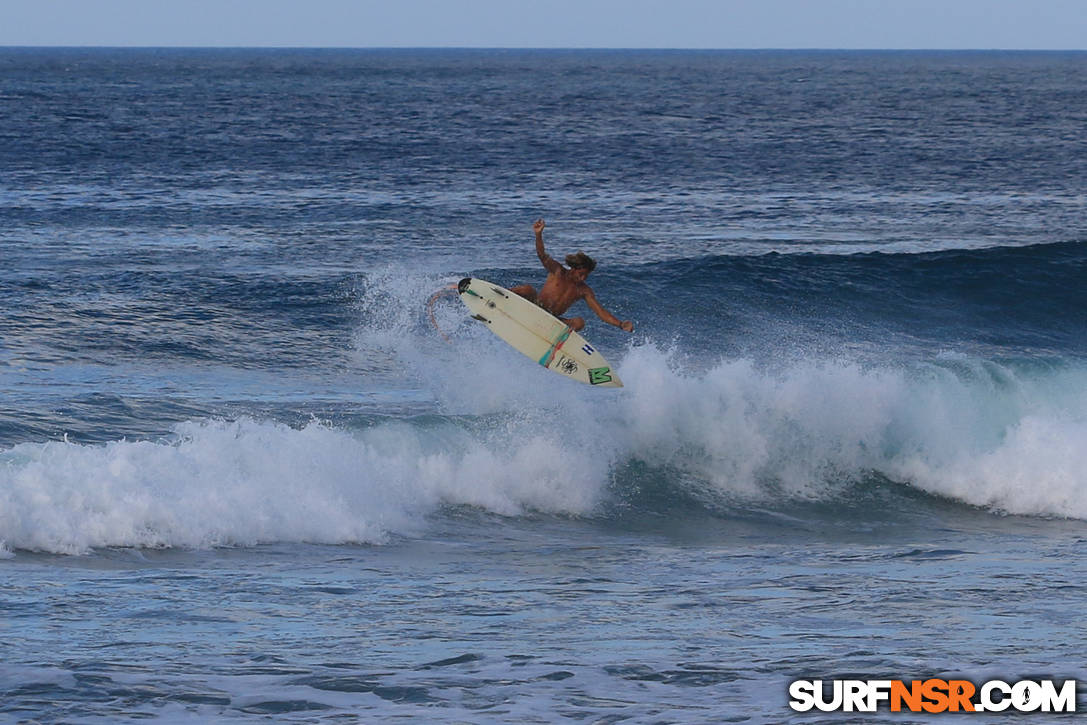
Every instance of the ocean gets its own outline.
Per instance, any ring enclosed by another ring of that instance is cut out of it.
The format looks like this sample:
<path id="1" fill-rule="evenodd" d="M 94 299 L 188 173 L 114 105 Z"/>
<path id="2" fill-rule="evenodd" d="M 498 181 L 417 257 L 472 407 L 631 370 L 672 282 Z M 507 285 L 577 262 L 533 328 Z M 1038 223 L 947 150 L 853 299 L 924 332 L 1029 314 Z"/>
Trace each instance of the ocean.
<path id="1" fill-rule="evenodd" d="M 0 63 L 0 722 L 384 722 L 553 723 L 1007 722 L 1007 716 L 793 711 L 788 686 L 796 679 L 1087 679 L 1087 53 L 976 52 L 4 49 Z M 491 335 L 454 299 L 439 299 L 431 325 L 426 299 L 466 275 L 510 286 L 544 281 L 531 230 L 538 217 L 551 255 L 585 251 L 600 263 L 589 281 L 605 308 L 636 325 L 631 335 L 601 322 L 581 303 L 586 337 L 615 365 L 626 387 L 594 390 L 544 371 Z"/>

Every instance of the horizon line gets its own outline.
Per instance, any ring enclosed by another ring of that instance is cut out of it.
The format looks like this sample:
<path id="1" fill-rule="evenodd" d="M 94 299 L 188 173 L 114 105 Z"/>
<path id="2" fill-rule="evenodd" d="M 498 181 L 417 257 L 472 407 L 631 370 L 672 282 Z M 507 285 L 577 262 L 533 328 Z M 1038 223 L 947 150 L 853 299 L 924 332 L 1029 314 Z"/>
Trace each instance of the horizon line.
<path id="1" fill-rule="evenodd" d="M 55 44 L 0 44 L 0 49 L 36 49 L 175 50 L 471 50 L 494 51 L 654 51 L 677 52 L 689 51 L 702 52 L 966 52 L 1085 53 L 1087 48 L 1033 48 L 1011 47 L 968 48 L 916 47 L 843 47 L 815 46 L 780 47 L 684 47 L 662 46 L 482 46 L 460 45 L 360 45 L 356 46 L 320 45 L 196 45 L 174 44 L 161 45 Z"/>

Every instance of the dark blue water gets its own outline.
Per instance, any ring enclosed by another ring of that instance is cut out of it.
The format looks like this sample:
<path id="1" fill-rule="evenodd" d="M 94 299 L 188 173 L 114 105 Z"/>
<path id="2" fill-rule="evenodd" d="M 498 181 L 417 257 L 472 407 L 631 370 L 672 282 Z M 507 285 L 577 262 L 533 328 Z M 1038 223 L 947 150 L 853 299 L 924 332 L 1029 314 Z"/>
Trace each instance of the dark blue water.
<path id="1" fill-rule="evenodd" d="M 0 68 L 0 720 L 111 722 L 150 716 L 181 721 L 406 717 L 431 721 L 788 722 L 787 682 L 798 677 L 1087 677 L 1081 621 L 1087 563 L 1087 53 L 123 50 L 3 49 Z M 631 336 L 592 318 L 584 334 L 618 367 L 625 389 L 591 390 L 545 372 L 492 337 L 453 299 L 434 310 L 447 343 L 429 322 L 424 303 L 436 289 L 469 274 L 507 285 L 542 282 L 530 226 L 541 216 L 552 255 L 584 250 L 600 261 L 590 281 L 604 307 L 636 324 Z"/>

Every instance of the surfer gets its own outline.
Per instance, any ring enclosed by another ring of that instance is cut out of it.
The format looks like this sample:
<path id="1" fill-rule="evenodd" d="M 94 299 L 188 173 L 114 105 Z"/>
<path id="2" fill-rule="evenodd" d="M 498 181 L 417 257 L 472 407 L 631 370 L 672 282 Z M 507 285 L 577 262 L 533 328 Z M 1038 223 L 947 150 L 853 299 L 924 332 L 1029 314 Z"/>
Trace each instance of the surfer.
<path id="1" fill-rule="evenodd" d="M 532 285 L 525 284 L 513 287 L 511 291 L 531 301 L 563 321 L 576 331 L 581 331 L 586 321 L 581 317 L 566 318 L 560 317 L 577 301 L 583 299 L 592 311 L 604 321 L 628 332 L 633 332 L 633 322 L 621 321 L 605 309 L 596 299 L 592 289 L 584 282 L 596 265 L 596 261 L 582 252 L 567 255 L 565 259 L 568 269 L 546 253 L 542 236 L 545 225 L 543 218 L 534 223 L 536 253 L 549 275 L 538 293 Z"/>

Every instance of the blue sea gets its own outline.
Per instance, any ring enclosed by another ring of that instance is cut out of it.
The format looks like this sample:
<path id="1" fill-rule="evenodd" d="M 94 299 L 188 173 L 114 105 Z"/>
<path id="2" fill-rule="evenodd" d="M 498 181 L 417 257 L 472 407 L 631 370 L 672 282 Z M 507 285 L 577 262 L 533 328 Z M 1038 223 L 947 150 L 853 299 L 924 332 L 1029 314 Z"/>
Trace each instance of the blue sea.
<path id="1" fill-rule="evenodd" d="M 0 49 L 0 721 L 53 723 L 190 722 L 709 723 L 1007 721 L 1008 716 L 798 713 L 788 707 L 793 679 L 1087 679 L 1087 53 Z M 426 299 L 466 275 L 506 285 L 543 282 L 531 226 L 540 217 L 554 257 L 583 250 L 600 262 L 589 281 L 604 307 L 636 326 L 632 335 L 602 323 L 582 304 L 586 337 L 614 364 L 626 387 L 598 390 L 547 372 L 494 337 L 454 298 L 439 299 L 431 325 Z"/>

